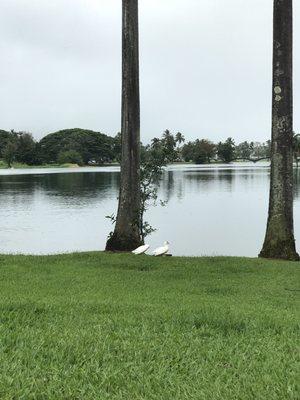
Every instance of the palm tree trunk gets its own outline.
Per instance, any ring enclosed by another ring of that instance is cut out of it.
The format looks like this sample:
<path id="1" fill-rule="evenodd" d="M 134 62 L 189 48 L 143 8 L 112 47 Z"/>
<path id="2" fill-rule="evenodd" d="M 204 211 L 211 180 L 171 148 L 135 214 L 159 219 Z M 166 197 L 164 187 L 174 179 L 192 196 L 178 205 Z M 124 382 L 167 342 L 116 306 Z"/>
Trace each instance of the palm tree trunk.
<path id="1" fill-rule="evenodd" d="M 122 34 L 122 146 L 121 175 L 119 201 L 118 211 L 114 233 L 107 242 L 106 246 L 106 250 L 115 251 L 129 251 L 134 249 L 141 244 L 140 231 L 139 227 L 140 225 L 140 106 L 139 83 L 139 49 L 138 16 L 138 0 L 122 0 L 123 13 Z"/>
<path id="2" fill-rule="evenodd" d="M 293 80 L 292 76 L 293 70 L 293 59 L 292 55 L 293 51 L 293 13 L 292 0 L 274 0 L 274 26 L 273 49 L 273 89 L 272 112 L 272 138 L 271 161 L 271 179 L 268 220 L 264 245 L 259 257 L 294 260 L 299 260 L 299 256 L 296 251 L 293 228 Z"/>

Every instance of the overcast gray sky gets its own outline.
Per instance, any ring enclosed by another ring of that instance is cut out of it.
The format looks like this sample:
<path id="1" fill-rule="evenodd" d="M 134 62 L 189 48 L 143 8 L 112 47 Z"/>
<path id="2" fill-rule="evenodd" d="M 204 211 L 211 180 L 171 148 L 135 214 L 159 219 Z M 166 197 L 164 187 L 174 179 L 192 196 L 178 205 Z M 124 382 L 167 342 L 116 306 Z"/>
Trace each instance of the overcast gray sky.
<path id="1" fill-rule="evenodd" d="M 203 136 L 217 142 L 231 136 L 238 140 L 267 140 L 270 135 L 272 20 L 272 0 L 140 0 L 141 107 L 142 129 L 142 140 L 146 142 L 166 129 L 183 132 L 188 140 Z M 75 127 L 87 128 L 113 135 L 120 130 L 121 44 L 121 0 L 0 0 L 0 49 L 1 53 L 0 76 L 0 129 L 28 130 L 38 138 L 56 130 Z M 300 0 L 295 0 L 294 4 L 295 70 L 295 130 L 300 131 Z"/>

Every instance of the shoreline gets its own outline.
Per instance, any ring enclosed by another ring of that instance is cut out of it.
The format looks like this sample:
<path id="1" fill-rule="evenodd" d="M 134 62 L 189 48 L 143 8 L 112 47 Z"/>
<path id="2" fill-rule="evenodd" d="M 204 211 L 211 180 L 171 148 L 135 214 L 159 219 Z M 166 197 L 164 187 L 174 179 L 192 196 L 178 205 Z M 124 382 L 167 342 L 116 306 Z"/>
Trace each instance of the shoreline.
<path id="1" fill-rule="evenodd" d="M 88 168 L 113 167 L 117 166 L 120 167 L 120 163 L 115 162 L 111 163 L 107 163 L 91 165 L 66 164 L 47 164 L 35 165 L 19 164 L 15 164 L 10 168 L 6 167 L 0 161 L 0 171 L 2 170 L 9 171 L 17 169 L 49 169 L 68 168 L 72 169 L 73 168 Z M 209 163 L 199 164 L 194 163 L 190 162 L 176 162 L 168 164 L 166 166 L 186 165 L 197 166 L 201 166 L 224 165 L 230 166 L 236 164 L 250 164 L 255 166 L 257 163 L 262 164 L 270 164 L 270 161 L 266 160 L 262 160 L 257 162 L 253 162 L 248 160 L 238 160 L 227 163 L 220 161 L 214 161 Z"/>
<path id="2" fill-rule="evenodd" d="M 102 173 L 120 172 L 120 165 L 116 164 L 108 164 L 110 165 L 94 166 L 71 166 L 73 167 L 67 166 L 38 167 L 16 168 L 8 169 L 0 168 L 0 176 L 37 175 L 84 173 L 97 173 L 104 172 Z M 254 164 L 245 162 L 246 163 L 242 163 L 223 164 L 201 164 L 203 165 L 195 164 L 170 164 L 163 168 L 167 171 L 180 170 L 180 168 L 193 171 L 202 171 L 225 170 L 243 169 L 247 168 L 256 169 L 269 169 L 271 164 L 265 163 L 260 164 L 258 163 Z"/>

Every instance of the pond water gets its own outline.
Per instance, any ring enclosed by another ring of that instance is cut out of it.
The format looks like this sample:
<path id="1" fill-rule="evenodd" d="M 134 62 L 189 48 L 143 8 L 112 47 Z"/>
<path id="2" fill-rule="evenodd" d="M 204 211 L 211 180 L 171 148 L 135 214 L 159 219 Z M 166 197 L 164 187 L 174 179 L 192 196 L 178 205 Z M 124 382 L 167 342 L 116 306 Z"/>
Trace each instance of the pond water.
<path id="1" fill-rule="evenodd" d="M 170 166 L 164 173 L 159 191 L 160 199 L 167 201 L 167 205 L 154 207 L 147 212 L 146 219 L 158 230 L 146 239 L 152 248 L 161 245 L 164 240 L 169 240 L 172 254 L 177 255 L 229 255 L 256 256 L 261 248 L 264 236 L 267 216 L 269 185 L 269 164 L 240 164 L 203 166 L 185 165 Z M 9 170 L 0 170 L 0 253 L 21 253 L 44 254 L 77 251 L 104 250 L 107 234 L 112 230 L 112 225 L 105 216 L 116 212 L 119 181 L 119 167 L 97 168 Z M 295 206 L 295 237 L 300 247 L 300 171 L 295 171 L 295 186 L 294 190 Z"/>

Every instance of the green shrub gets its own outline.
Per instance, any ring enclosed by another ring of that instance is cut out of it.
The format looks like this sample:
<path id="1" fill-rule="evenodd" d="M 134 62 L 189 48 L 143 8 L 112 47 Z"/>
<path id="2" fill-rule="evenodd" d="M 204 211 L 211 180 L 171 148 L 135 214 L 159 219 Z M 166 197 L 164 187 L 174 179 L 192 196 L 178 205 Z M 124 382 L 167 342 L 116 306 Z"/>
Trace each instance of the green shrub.
<path id="1" fill-rule="evenodd" d="M 66 151 L 61 151 L 58 156 L 58 160 L 59 164 L 63 164 L 70 163 L 74 164 L 83 165 L 83 160 L 81 156 L 77 151 L 73 150 L 68 150 Z"/>

